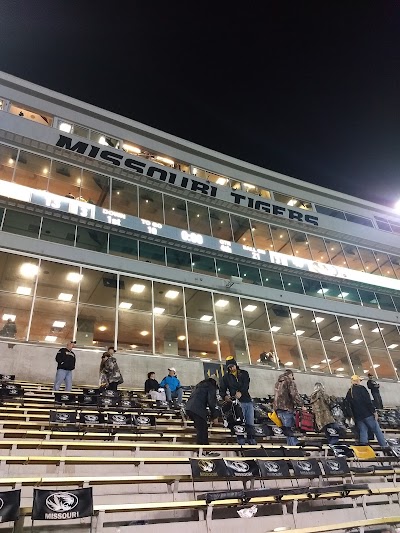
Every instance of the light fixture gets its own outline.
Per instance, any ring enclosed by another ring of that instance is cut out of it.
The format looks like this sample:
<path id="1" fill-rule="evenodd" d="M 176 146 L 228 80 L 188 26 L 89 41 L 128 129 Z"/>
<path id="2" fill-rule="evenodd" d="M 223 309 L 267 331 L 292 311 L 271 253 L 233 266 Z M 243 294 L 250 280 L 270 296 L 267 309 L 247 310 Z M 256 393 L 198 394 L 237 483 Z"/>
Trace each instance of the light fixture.
<path id="1" fill-rule="evenodd" d="M 207 352 L 201 352 L 202 357 L 203 356 L 206 356 L 207 354 Z"/>
<path id="2" fill-rule="evenodd" d="M 326 319 L 323 317 L 316 317 L 315 320 L 313 318 L 312 322 L 316 322 L 314 323 L 318 324 L 324 320 Z"/>
<path id="3" fill-rule="evenodd" d="M 229 301 L 221 299 L 222 300 L 218 300 L 215 302 L 215 306 L 218 307 L 224 308 L 225 307 L 229 304 Z"/>
<path id="4" fill-rule="evenodd" d="M 183 341 L 187 338 L 183 335 L 181 335 L 177 337 L 178 340 Z"/>
<path id="5" fill-rule="evenodd" d="M 66 324 L 66 322 L 64 321 L 54 321 L 53 323 L 53 327 L 56 328 L 64 328 Z"/>
<path id="6" fill-rule="evenodd" d="M 26 278 L 32 278 L 36 276 L 38 274 L 39 268 L 38 266 L 32 263 L 23 263 L 20 267 L 20 275 Z"/>
<path id="7" fill-rule="evenodd" d="M 306 332 L 303 330 L 296 330 L 294 333 L 294 335 L 299 336 L 303 335 Z"/>
<path id="8" fill-rule="evenodd" d="M 99 326 L 98 329 L 99 331 L 103 332 L 107 330 L 107 327 L 105 326 Z"/>
<path id="9" fill-rule="evenodd" d="M 145 331 L 141 331 L 140 333 L 142 336 L 146 336 L 150 333 L 148 331 L 144 330 Z"/>
<path id="10" fill-rule="evenodd" d="M 56 342 L 57 338 L 57 336 L 56 336 L 49 335 L 45 337 L 45 341 L 48 342 Z"/>
<path id="11" fill-rule="evenodd" d="M 393 349 L 399 346 L 397 345 L 399 344 L 392 344 L 388 346 L 388 349 Z M 3 317 L 4 319 L 4 316 Z"/>
<path id="12" fill-rule="evenodd" d="M 248 189 L 255 189 L 255 186 L 251 184 L 245 183 L 242 184 Z"/>
<path id="13" fill-rule="evenodd" d="M 280 330 L 282 328 L 277 326 L 272 326 L 271 328 L 271 332 L 276 332 Z"/>
<path id="14" fill-rule="evenodd" d="M 179 291 L 175 290 L 168 290 L 165 295 L 165 297 L 171 299 L 175 299 L 180 293 Z"/>
<path id="15" fill-rule="evenodd" d="M 217 184 L 221 185 L 225 185 L 228 180 L 226 179 L 228 178 L 225 178 L 219 177 L 216 181 Z"/>
<path id="16" fill-rule="evenodd" d="M 375 364 L 374 363 L 373 368 L 379 368 L 380 366 L 380 364 Z"/>
<path id="17" fill-rule="evenodd" d="M 233 326 L 237 326 L 235 325 L 239 324 L 240 320 L 235 320 L 234 319 L 230 320 L 227 324 Z"/>
<path id="18" fill-rule="evenodd" d="M 350 342 L 353 344 L 357 344 L 356 345 L 361 343 L 363 342 L 362 339 L 356 339 Z"/>
<path id="19" fill-rule="evenodd" d="M 15 162 L 16 161 L 12 158 L 9 158 L 8 163 L 9 165 L 13 165 Z"/>
<path id="20" fill-rule="evenodd" d="M 329 359 L 325 359 L 320 362 L 322 363 L 327 363 L 331 362 L 331 359 L 327 358 Z"/>
<path id="21" fill-rule="evenodd" d="M 322 288 L 318 290 L 317 293 L 322 294 L 324 294 L 330 290 L 326 288 Z"/>
<path id="22" fill-rule="evenodd" d="M 341 372 L 345 370 L 344 369 L 343 367 L 340 367 L 336 369 L 337 372 Z"/>
<path id="23" fill-rule="evenodd" d="M 203 315 L 204 316 L 200 317 L 200 320 L 203 321 L 207 321 L 207 322 L 212 320 L 213 317 L 210 315 Z"/>
<path id="24" fill-rule="evenodd" d="M 317 369 L 320 368 L 320 365 L 318 364 L 314 364 L 316 365 L 313 365 L 309 368 L 313 369 Z"/>
<path id="25" fill-rule="evenodd" d="M 131 288 L 131 292 L 138 293 L 136 294 L 142 293 L 145 289 L 145 285 L 141 284 L 137 284 L 135 283 Z"/>
<path id="26" fill-rule="evenodd" d="M 8 314 L 3 314 L 2 318 L 4 322 L 5 321 L 10 320 L 13 322 L 15 321 L 16 317 L 16 315 Z"/>
<path id="27" fill-rule="evenodd" d="M 160 315 L 164 313 L 165 309 L 166 308 L 158 307 L 154 307 L 153 309 L 153 313 L 156 315 Z"/>
<path id="28" fill-rule="evenodd" d="M 31 293 L 31 288 L 29 287 L 20 286 L 16 288 L 16 293 L 22 295 L 30 295 Z"/>
<path id="29" fill-rule="evenodd" d="M 136 346 L 138 345 L 132 344 L 131 343 L 130 348 L 134 349 L 138 347 Z"/>
<path id="30" fill-rule="evenodd" d="M 193 175 L 197 175 L 198 169 L 194 167 L 193 167 L 192 171 Z"/>
<path id="31" fill-rule="evenodd" d="M 46 174 L 48 173 L 48 169 L 49 168 L 45 167 L 43 169 L 43 174 L 47 175 Z"/>
<path id="32" fill-rule="evenodd" d="M 251 312 L 255 311 L 257 308 L 257 306 L 256 305 L 252 305 L 250 304 L 243 308 L 244 311 Z"/>
<path id="33" fill-rule="evenodd" d="M 141 152 L 141 150 L 139 148 L 129 144 L 123 143 L 122 147 L 126 152 L 131 153 L 140 154 Z"/>
<path id="34" fill-rule="evenodd" d="M 287 361 L 289 362 L 285 362 L 284 365 L 287 366 L 293 366 L 293 362 L 291 361 Z"/>
<path id="35" fill-rule="evenodd" d="M 350 325 L 350 329 L 359 329 L 359 325 L 355 323 L 355 325 L 354 323 L 351 327 Z"/>
<path id="36" fill-rule="evenodd" d="M 377 333 L 383 330 L 385 328 L 378 327 L 370 331 L 376 333 Z"/>
<path id="37" fill-rule="evenodd" d="M 219 344 L 219 341 L 215 340 L 213 342 L 214 346 L 215 345 Z"/>
<path id="38" fill-rule="evenodd" d="M 68 281 L 76 283 L 80 282 L 83 277 L 84 276 L 80 274 L 75 272 L 71 272 L 69 273 L 68 273 L 66 278 L 67 280 Z"/>
<path id="39" fill-rule="evenodd" d="M 287 205 L 291 206 L 295 206 L 297 204 L 298 200 L 294 199 L 292 199 L 288 201 L 287 204 Z"/>
<path id="40" fill-rule="evenodd" d="M 132 307 L 132 303 L 126 302 L 122 302 L 119 304 L 119 308 L 122 309 L 130 309 Z"/>
<path id="41" fill-rule="evenodd" d="M 108 146 L 108 144 L 106 140 L 105 136 L 100 136 L 98 143 L 102 145 Z"/>
<path id="42" fill-rule="evenodd" d="M 59 300 L 68 302 L 72 300 L 73 294 L 65 293 L 60 293 L 58 297 Z"/>
<path id="43" fill-rule="evenodd" d="M 333 337 L 329 339 L 334 342 L 335 342 L 341 339 L 341 336 L 333 336 Z"/>
<path id="44" fill-rule="evenodd" d="M 162 156 L 156 156 L 156 160 L 166 164 L 171 165 L 173 166 L 175 163 L 173 160 Z"/>
<path id="45" fill-rule="evenodd" d="M 343 299 L 347 297 L 349 294 L 348 292 L 341 292 L 338 296 L 338 297 L 342 297 Z"/>
<path id="46" fill-rule="evenodd" d="M 66 122 L 61 122 L 59 125 L 59 130 L 67 133 L 71 133 L 72 129 L 72 124 L 70 124 Z"/>
<path id="47" fill-rule="evenodd" d="M 295 313 L 291 312 L 291 316 L 294 320 L 295 319 L 299 316 L 299 313 Z"/>

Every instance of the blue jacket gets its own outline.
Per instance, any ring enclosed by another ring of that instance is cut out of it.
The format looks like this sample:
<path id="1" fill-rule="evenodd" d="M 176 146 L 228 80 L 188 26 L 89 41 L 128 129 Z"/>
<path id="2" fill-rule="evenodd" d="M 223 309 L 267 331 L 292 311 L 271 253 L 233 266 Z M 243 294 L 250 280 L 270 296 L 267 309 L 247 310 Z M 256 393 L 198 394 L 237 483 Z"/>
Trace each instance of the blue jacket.
<path id="1" fill-rule="evenodd" d="M 168 385 L 172 393 L 176 390 L 181 387 L 181 385 L 179 379 L 175 376 L 171 376 L 167 375 L 167 376 L 163 378 L 159 385 L 161 387 L 165 387 L 165 385 Z"/>

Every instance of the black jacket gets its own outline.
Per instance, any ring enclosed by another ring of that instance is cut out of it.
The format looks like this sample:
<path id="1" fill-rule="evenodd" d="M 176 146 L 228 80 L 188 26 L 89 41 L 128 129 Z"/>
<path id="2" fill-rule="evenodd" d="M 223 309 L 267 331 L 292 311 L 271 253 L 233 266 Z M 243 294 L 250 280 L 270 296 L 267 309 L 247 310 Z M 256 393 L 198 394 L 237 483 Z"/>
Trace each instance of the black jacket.
<path id="1" fill-rule="evenodd" d="M 216 409 L 217 403 L 217 384 L 215 380 L 210 378 L 199 382 L 194 389 L 185 405 L 185 409 L 187 412 L 191 412 L 206 420 L 207 420 L 207 405 L 210 409 L 211 413 L 211 418 L 217 418 L 218 414 L 218 410 Z"/>
<path id="2" fill-rule="evenodd" d="M 370 389 L 372 394 L 377 394 L 379 391 L 380 386 L 375 379 L 371 378 L 369 380 L 368 378 L 367 385 L 368 389 Z"/>
<path id="3" fill-rule="evenodd" d="M 249 391 L 250 378 L 248 372 L 237 367 L 237 377 L 231 373 L 227 370 L 220 382 L 220 394 L 223 399 L 226 395 L 228 388 L 231 397 L 235 396 L 236 391 L 243 393 L 239 401 L 242 402 L 247 403 L 252 401 Z"/>
<path id="4" fill-rule="evenodd" d="M 66 348 L 61 348 L 58 352 L 56 356 L 56 361 L 58 364 L 57 369 L 72 370 L 76 369 L 75 368 L 75 355 L 73 351 L 69 350 Z"/>
<path id="5" fill-rule="evenodd" d="M 350 405 L 353 415 L 355 421 L 359 421 L 374 415 L 375 411 L 374 405 L 373 405 L 369 394 L 365 387 L 361 385 L 353 384 L 347 393 L 346 398 Z"/>
<path id="6" fill-rule="evenodd" d="M 159 388 L 159 384 L 157 380 L 148 378 L 145 382 L 145 386 L 144 384 L 145 389 L 145 393 L 149 393 L 151 391 L 157 391 Z"/>

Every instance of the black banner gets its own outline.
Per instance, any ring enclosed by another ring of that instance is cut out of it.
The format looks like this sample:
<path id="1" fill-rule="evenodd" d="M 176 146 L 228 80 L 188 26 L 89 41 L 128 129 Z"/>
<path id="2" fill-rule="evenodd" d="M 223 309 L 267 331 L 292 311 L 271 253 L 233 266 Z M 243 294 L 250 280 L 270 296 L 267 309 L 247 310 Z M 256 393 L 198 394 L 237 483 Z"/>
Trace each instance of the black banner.
<path id="1" fill-rule="evenodd" d="M 257 461 L 262 478 L 286 478 L 290 477 L 288 465 L 288 462 L 283 460 L 270 460 L 258 459 Z"/>
<path id="2" fill-rule="evenodd" d="M 335 457 L 347 457 L 351 458 L 354 457 L 354 452 L 349 446 L 342 444 L 338 445 L 330 445 L 330 447 L 334 453 Z"/>
<path id="3" fill-rule="evenodd" d="M 278 437 L 284 437 L 284 434 L 282 428 L 275 425 L 273 426 L 271 426 L 271 428 L 273 436 Z"/>
<path id="4" fill-rule="evenodd" d="M 350 470 L 345 457 L 334 457 L 336 458 L 322 459 L 320 460 L 326 475 L 344 475 L 349 474 Z"/>
<path id="5" fill-rule="evenodd" d="M 258 466 L 255 460 L 230 460 L 226 459 L 224 460 L 228 476 L 233 477 L 260 477 L 260 472 Z"/>
<path id="6" fill-rule="evenodd" d="M 77 419 L 77 415 L 76 411 L 68 411 L 64 412 L 56 411 L 50 411 L 50 422 L 54 424 L 76 424 Z"/>
<path id="7" fill-rule="evenodd" d="M 79 401 L 80 405 L 87 406 L 97 406 L 98 402 L 98 397 L 95 395 L 85 394 L 80 396 L 79 397 Z"/>
<path id="8" fill-rule="evenodd" d="M 81 413 L 80 416 L 80 423 L 82 424 L 91 425 L 95 425 L 104 424 L 104 415 L 100 413 Z"/>
<path id="9" fill-rule="evenodd" d="M 119 426 L 130 427 L 132 424 L 132 416 L 129 414 L 117 413 L 119 414 L 109 414 L 107 418 L 107 423 L 110 425 L 115 426 Z"/>
<path id="10" fill-rule="evenodd" d="M 15 379 L 15 375 L 5 374 L 0 374 L 0 380 L 3 381 L 14 381 Z"/>
<path id="11" fill-rule="evenodd" d="M 151 427 L 155 427 L 155 416 L 151 415 L 152 416 L 142 415 L 139 415 L 132 417 L 132 424 L 138 426 Z"/>
<path id="12" fill-rule="evenodd" d="M 119 397 L 114 397 L 98 396 L 98 407 L 102 409 L 108 409 L 110 408 L 119 406 L 119 401 L 120 401 Z"/>
<path id="13" fill-rule="evenodd" d="M 202 478 L 206 477 L 210 478 L 227 477 L 227 473 L 226 466 L 223 459 L 211 459 L 206 458 L 202 459 L 190 459 L 192 474 L 193 478 Z"/>
<path id="14" fill-rule="evenodd" d="M 3 522 L 16 521 L 19 516 L 20 507 L 21 489 L 9 491 L 0 492 L 0 522 L 3 523 Z"/>
<path id="15" fill-rule="evenodd" d="M 272 430 L 270 426 L 266 424 L 262 424 L 258 425 L 254 425 L 253 427 L 255 436 L 257 437 L 270 436 L 272 435 Z"/>
<path id="16" fill-rule="evenodd" d="M 83 388 L 83 394 L 86 395 L 99 395 L 100 389 L 98 388 Z"/>
<path id="17" fill-rule="evenodd" d="M 75 519 L 92 516 L 93 512 L 93 502 L 92 487 L 73 490 L 46 490 L 34 489 L 32 516 L 32 520 L 64 520 Z"/>
<path id="18" fill-rule="evenodd" d="M 56 392 L 55 395 L 55 403 L 68 404 L 73 404 L 77 402 L 77 396 L 76 394 L 72 394 L 65 392 Z"/>
<path id="19" fill-rule="evenodd" d="M 300 477 L 313 478 L 320 476 L 322 473 L 319 465 L 317 459 L 310 459 L 306 460 L 302 460 L 298 461 L 294 460 L 291 461 L 296 477 Z"/>

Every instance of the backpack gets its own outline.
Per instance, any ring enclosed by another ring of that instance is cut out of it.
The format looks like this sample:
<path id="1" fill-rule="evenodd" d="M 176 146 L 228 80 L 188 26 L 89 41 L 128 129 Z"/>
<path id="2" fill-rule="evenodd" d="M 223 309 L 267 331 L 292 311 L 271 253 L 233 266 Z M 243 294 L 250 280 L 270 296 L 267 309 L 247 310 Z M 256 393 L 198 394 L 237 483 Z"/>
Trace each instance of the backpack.
<path id="1" fill-rule="evenodd" d="M 305 432 L 309 432 L 314 431 L 314 415 L 311 413 L 307 411 L 297 411 L 296 414 L 296 426 L 300 431 Z"/>

